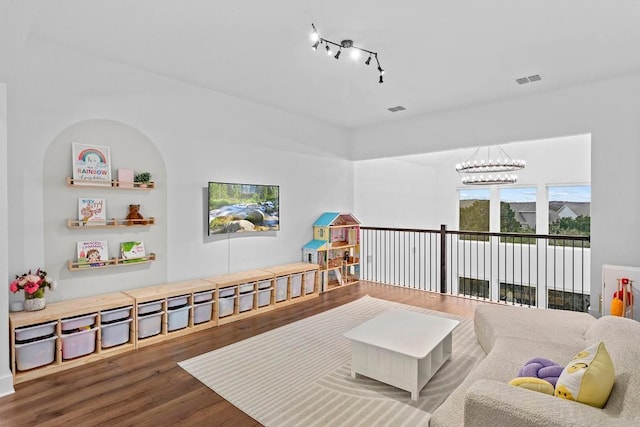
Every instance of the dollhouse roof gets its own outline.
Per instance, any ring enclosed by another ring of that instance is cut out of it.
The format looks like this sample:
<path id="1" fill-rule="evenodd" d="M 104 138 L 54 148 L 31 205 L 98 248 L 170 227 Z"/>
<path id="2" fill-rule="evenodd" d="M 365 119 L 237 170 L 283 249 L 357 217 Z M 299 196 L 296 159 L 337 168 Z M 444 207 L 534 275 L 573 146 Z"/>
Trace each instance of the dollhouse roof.
<path id="1" fill-rule="evenodd" d="M 305 245 L 304 244 L 303 249 L 308 249 L 317 250 L 327 243 L 326 241 L 320 240 L 312 240 Z"/>
<path id="2" fill-rule="evenodd" d="M 313 226 L 320 227 L 326 227 L 336 225 L 361 224 L 352 214 L 348 213 L 329 212 L 325 212 L 314 222 Z"/>

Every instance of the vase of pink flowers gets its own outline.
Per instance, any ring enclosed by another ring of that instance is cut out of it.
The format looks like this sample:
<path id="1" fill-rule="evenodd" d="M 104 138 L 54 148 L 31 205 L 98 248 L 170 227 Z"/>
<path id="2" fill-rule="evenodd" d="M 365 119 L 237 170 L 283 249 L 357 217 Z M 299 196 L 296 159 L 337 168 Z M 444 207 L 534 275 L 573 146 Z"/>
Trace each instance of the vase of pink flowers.
<path id="1" fill-rule="evenodd" d="M 20 291 L 24 291 L 25 300 L 24 303 L 24 311 L 35 311 L 44 309 L 46 306 L 45 291 L 47 287 L 53 291 L 57 288 L 57 284 L 52 278 L 47 275 L 46 271 L 38 268 L 34 274 L 31 270 L 19 276 L 17 275 L 15 280 L 10 283 L 9 288 L 12 293 L 16 293 Z"/>

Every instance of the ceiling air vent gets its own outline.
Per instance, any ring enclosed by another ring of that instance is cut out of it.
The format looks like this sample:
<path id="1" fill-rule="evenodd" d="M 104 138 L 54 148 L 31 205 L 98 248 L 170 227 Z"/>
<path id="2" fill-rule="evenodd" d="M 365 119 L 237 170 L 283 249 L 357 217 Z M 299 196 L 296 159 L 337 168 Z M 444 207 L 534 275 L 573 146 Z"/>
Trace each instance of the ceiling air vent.
<path id="1" fill-rule="evenodd" d="M 521 85 L 524 84 L 531 82 L 536 82 L 541 80 L 541 76 L 539 75 L 531 75 L 533 76 L 523 77 L 516 79 L 516 82 Z"/>
<path id="2" fill-rule="evenodd" d="M 395 106 L 387 109 L 392 112 L 396 112 L 406 110 L 406 108 L 402 106 Z"/>

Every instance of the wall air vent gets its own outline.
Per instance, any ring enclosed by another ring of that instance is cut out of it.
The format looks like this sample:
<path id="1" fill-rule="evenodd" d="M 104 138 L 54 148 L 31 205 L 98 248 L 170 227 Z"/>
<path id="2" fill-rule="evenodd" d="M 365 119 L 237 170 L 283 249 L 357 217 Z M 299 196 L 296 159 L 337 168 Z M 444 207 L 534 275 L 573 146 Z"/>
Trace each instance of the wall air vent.
<path id="1" fill-rule="evenodd" d="M 531 75 L 533 76 L 523 77 L 516 79 L 516 82 L 521 85 L 524 84 L 531 82 L 536 82 L 541 80 L 541 76 L 539 75 Z"/>
<path id="2" fill-rule="evenodd" d="M 396 112 L 406 110 L 406 108 L 402 106 L 395 106 L 387 109 L 392 112 Z"/>

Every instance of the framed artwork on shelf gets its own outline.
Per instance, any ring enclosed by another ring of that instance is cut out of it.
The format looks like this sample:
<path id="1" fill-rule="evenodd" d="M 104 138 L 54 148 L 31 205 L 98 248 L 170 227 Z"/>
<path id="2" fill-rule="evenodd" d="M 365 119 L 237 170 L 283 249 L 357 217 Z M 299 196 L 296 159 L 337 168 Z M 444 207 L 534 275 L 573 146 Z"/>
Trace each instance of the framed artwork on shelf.
<path id="1" fill-rule="evenodd" d="M 110 154 L 110 148 L 108 147 L 84 144 L 76 143 L 72 143 L 72 156 L 73 178 L 76 185 L 99 185 L 112 186 Z"/>

